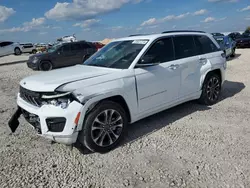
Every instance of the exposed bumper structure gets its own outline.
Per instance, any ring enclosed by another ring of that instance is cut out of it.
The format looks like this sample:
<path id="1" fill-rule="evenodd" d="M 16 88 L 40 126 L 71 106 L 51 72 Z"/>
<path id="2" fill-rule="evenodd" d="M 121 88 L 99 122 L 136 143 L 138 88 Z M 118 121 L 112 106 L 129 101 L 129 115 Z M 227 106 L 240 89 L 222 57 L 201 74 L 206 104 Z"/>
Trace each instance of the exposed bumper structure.
<path id="1" fill-rule="evenodd" d="M 78 134 L 77 125 L 75 120 L 78 115 L 83 109 L 83 105 L 75 101 L 71 102 L 66 109 L 62 109 L 61 107 L 57 107 L 53 105 L 44 105 L 40 107 L 37 107 L 27 102 L 20 97 L 20 94 L 18 94 L 17 102 L 18 106 L 21 110 L 23 115 L 28 122 L 37 130 L 39 135 L 52 140 L 56 142 L 65 144 L 69 145 L 75 143 L 77 139 Z M 81 123 L 81 121 L 78 122 Z"/>

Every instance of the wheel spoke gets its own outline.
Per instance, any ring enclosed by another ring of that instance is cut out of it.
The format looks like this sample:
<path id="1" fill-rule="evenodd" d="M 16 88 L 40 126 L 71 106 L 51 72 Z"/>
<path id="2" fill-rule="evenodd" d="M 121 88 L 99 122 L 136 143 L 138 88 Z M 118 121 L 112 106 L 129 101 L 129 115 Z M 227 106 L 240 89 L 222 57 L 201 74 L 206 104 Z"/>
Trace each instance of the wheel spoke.
<path id="1" fill-rule="evenodd" d="M 117 140 L 119 137 L 118 133 L 117 135 L 112 129 L 111 132 L 114 136 Z"/>
<path id="2" fill-rule="evenodd" d="M 110 110 L 110 113 L 108 119 L 108 123 L 111 123 L 113 114 L 114 114 L 115 110 Z"/>
<path id="3" fill-rule="evenodd" d="M 100 139 L 104 132 L 104 130 L 101 130 L 97 136 L 94 140 L 96 142 Z"/>
<path id="4" fill-rule="evenodd" d="M 95 118 L 94 122 L 95 122 L 101 125 L 105 125 L 105 122 L 101 122 L 99 119 L 99 116 Z"/>
<path id="5" fill-rule="evenodd" d="M 122 119 L 120 115 L 115 119 L 115 120 L 111 122 L 111 124 L 115 124 L 116 123 L 120 120 Z"/>
<path id="6" fill-rule="evenodd" d="M 107 133 L 107 134 L 109 138 L 109 143 L 110 145 L 114 143 L 114 142 L 110 134 L 111 133 Z"/>
<path id="7" fill-rule="evenodd" d="M 101 137 L 100 144 L 100 146 L 103 146 L 103 142 L 107 134 L 108 133 L 104 132 Z"/>
<path id="8" fill-rule="evenodd" d="M 104 113 L 104 118 L 105 120 L 104 119 L 106 125 L 108 122 L 108 110 L 106 110 L 102 113 Z"/>
<path id="9" fill-rule="evenodd" d="M 122 128 L 123 124 L 120 124 L 116 125 L 112 125 L 110 128 L 113 130 L 119 127 L 120 128 Z"/>

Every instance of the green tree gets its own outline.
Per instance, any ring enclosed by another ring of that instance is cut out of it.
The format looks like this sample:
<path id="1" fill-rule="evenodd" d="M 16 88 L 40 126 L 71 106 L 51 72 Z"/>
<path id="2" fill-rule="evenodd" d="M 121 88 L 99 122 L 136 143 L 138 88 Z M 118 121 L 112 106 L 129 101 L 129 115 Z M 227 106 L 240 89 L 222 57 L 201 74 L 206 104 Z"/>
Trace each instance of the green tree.
<path id="1" fill-rule="evenodd" d="M 245 33 L 250 33 L 250 26 L 248 26 L 245 31 Z"/>

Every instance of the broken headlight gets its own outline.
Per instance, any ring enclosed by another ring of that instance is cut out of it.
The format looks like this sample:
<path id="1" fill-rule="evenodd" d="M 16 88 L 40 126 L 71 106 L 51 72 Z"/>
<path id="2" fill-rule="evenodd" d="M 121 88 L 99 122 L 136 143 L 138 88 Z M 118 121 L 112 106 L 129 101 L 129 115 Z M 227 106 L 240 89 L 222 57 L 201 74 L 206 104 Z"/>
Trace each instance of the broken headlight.
<path id="1" fill-rule="evenodd" d="M 68 106 L 73 100 L 71 92 L 66 92 L 68 93 L 57 93 L 46 95 L 45 94 L 41 96 L 42 100 L 42 105 L 52 105 L 60 107 L 63 109 L 66 109 Z"/>

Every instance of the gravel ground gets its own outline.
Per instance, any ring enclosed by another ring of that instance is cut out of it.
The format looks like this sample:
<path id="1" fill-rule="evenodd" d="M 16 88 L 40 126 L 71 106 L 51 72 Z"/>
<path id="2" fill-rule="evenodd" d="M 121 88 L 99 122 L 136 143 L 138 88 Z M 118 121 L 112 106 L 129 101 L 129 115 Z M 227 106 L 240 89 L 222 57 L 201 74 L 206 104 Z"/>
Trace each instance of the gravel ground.
<path id="1" fill-rule="evenodd" d="M 243 188 L 250 188 L 250 78 L 249 49 L 237 50 L 237 57 L 228 61 L 227 77 L 220 102 L 212 107 L 201 106 L 194 102 L 187 103 L 147 118 L 130 126 L 127 138 L 119 148 L 106 154 L 92 154 L 60 144 L 54 144 L 36 135 L 32 128 L 21 118 L 21 125 L 14 135 L 10 134 L 7 123 L 16 106 L 15 99 L 20 79 L 28 75 L 37 73 L 30 70 L 23 64 L 19 64 L 0 67 L 0 152 L 0 188 L 9 187 L 14 188 L 27 187 L 104 187 L 109 188 L 132 187 L 151 187 L 155 188 L 176 187 L 207 187 L 218 188 L 222 187 Z"/>

